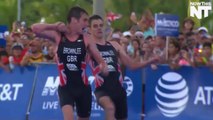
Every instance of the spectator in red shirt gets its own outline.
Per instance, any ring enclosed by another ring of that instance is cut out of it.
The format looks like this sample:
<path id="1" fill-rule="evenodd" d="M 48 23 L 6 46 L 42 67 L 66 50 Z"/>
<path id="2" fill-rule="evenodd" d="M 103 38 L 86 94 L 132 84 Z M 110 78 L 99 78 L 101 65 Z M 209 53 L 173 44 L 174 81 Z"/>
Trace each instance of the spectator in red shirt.
<path id="1" fill-rule="evenodd" d="M 22 59 L 24 54 L 22 53 L 24 52 L 23 49 L 24 49 L 23 44 L 19 43 L 14 43 L 12 46 L 11 51 L 11 55 L 9 59 L 12 60 L 9 62 L 13 61 L 11 62 L 15 65 L 20 65 L 20 63 Z"/>
<path id="2" fill-rule="evenodd" d="M 8 58 L 8 54 L 5 49 L 5 47 L 6 46 L 0 45 L 0 68 L 2 68 L 7 71 L 9 71 L 9 66 L 8 65 L 9 61 Z"/>

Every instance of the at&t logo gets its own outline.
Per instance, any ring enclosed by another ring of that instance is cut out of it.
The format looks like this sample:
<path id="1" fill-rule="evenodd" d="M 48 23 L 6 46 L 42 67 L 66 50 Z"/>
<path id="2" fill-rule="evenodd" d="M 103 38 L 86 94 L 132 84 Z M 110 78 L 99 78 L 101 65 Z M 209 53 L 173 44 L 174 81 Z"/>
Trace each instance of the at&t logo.
<path id="1" fill-rule="evenodd" d="M 163 74 L 161 78 L 159 78 L 158 82 L 155 88 L 155 93 L 156 91 L 155 97 L 156 103 L 157 101 L 157 106 L 163 115 L 167 117 L 175 117 L 179 115 L 185 108 L 187 104 L 189 97 L 188 92 L 189 90 L 185 80 L 180 74 L 173 72 L 170 72 Z"/>
<path id="2" fill-rule="evenodd" d="M 127 76 L 124 77 L 123 86 L 126 90 L 127 96 L 130 96 L 132 94 L 134 86 L 133 87 L 133 83 L 131 79 L 132 78 L 130 78 Z"/>

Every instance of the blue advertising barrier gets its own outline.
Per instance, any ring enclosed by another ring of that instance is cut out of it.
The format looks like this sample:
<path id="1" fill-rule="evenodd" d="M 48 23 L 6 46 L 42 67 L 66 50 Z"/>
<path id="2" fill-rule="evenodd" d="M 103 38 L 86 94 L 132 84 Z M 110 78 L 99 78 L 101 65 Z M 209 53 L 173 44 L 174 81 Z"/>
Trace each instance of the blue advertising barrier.
<path id="1" fill-rule="evenodd" d="M 35 67 L 17 67 L 11 72 L 5 72 L 4 70 L 0 69 L 0 119 L 3 120 L 25 120 L 26 118 L 26 114 L 29 103 L 29 100 L 31 95 L 31 91 L 33 83 L 33 79 L 35 74 Z"/>
<path id="2" fill-rule="evenodd" d="M 172 36 L 177 37 L 179 33 L 179 17 L 175 15 L 165 14 L 155 14 L 155 32 L 157 36 Z"/>
<path id="3" fill-rule="evenodd" d="M 145 99 L 145 120 L 191 120 L 189 119 L 198 120 L 212 120 L 213 106 L 212 108 L 213 102 L 213 76 L 212 72 L 210 68 L 204 67 L 195 68 L 189 67 L 183 67 L 177 70 L 172 70 L 167 66 L 159 66 L 157 70 L 153 70 L 150 68 L 145 69 L 146 90 Z"/>
<path id="4" fill-rule="evenodd" d="M 145 120 L 187 120 L 191 119 L 196 120 L 211 120 L 213 111 L 212 105 L 213 103 L 212 96 L 213 88 L 213 76 L 212 72 L 209 68 L 205 67 L 194 68 L 190 67 L 183 67 L 177 70 L 172 70 L 167 66 L 158 66 L 158 70 L 153 70 L 150 68 L 145 68 L 143 76 L 146 81 L 145 108 Z M 0 119 L 5 120 L 23 120 L 27 119 L 32 120 L 62 120 L 63 118 L 59 104 L 57 94 L 57 89 L 59 82 L 58 72 L 55 64 L 39 64 L 36 68 L 32 66 L 26 67 L 17 67 L 11 72 L 6 72 L 0 69 Z M 142 92 L 142 73 L 142 69 L 131 71 L 127 69 L 123 85 L 127 92 L 128 98 L 128 120 L 137 120 L 141 119 L 142 99 L 141 100 Z M 104 120 L 104 114 L 102 109 L 97 104 L 93 95 L 93 98 L 91 120 Z M 90 82 L 94 90 L 93 81 L 94 77 L 89 75 Z M 29 111 L 29 117 L 25 116 Z M 32 104 L 30 103 L 32 98 Z"/>
<path id="5" fill-rule="evenodd" d="M 63 118 L 59 103 L 57 90 L 58 88 L 59 83 L 59 79 L 58 74 L 57 67 L 54 63 L 54 65 L 48 64 L 40 64 L 37 69 L 38 73 L 37 74 L 35 89 L 34 93 L 33 98 L 31 109 L 29 116 L 29 120 L 62 120 Z"/>
<path id="6" fill-rule="evenodd" d="M 124 79 L 124 83 L 123 84 L 124 88 L 126 88 L 127 95 L 128 107 L 128 120 L 141 120 L 142 108 L 142 69 L 132 70 L 127 69 L 126 72 Z"/>
<path id="7" fill-rule="evenodd" d="M 4 46 L 5 47 L 6 46 L 5 33 L 7 30 L 8 30 L 6 25 L 0 25 L 0 46 Z"/>
<path id="8" fill-rule="evenodd" d="M 32 105 L 31 111 L 29 117 L 30 120 L 61 120 L 63 119 L 62 114 L 58 100 L 57 92 L 57 88 L 59 83 L 59 80 L 58 73 L 56 65 L 46 65 L 41 64 L 39 65 L 38 66 L 38 70 L 35 89 Z M 137 95 L 141 96 L 142 92 L 142 83 L 141 70 L 137 70 L 133 71 L 127 70 L 123 85 L 126 89 L 128 97 L 128 107 L 129 111 L 128 115 L 129 115 L 128 119 L 131 120 L 140 120 L 141 118 L 142 98 Z M 94 95 L 94 93 L 91 94 L 93 94 L 92 107 L 91 120 L 104 120 L 104 113 L 102 108 L 97 104 L 96 99 Z M 91 76 L 91 72 L 89 68 L 87 68 L 87 72 L 90 83 L 92 86 L 93 91 L 94 89 L 94 78 L 95 77 Z"/>

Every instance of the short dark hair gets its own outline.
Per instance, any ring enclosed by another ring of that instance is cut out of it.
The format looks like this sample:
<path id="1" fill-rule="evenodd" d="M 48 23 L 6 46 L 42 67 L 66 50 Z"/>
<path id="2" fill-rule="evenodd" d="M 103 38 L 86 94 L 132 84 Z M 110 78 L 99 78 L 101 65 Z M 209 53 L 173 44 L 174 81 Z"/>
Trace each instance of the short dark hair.
<path id="1" fill-rule="evenodd" d="M 141 43 L 140 45 L 140 40 L 136 38 L 135 37 L 132 41 L 133 43 L 133 41 L 137 42 L 137 43 L 140 47 Z"/>
<path id="2" fill-rule="evenodd" d="M 84 14 L 88 15 L 87 11 L 80 7 L 76 6 L 74 7 L 72 7 L 69 11 L 67 17 L 67 22 L 70 23 L 72 17 L 73 17 L 79 20 L 82 15 L 83 14 Z"/>
<path id="3" fill-rule="evenodd" d="M 179 43 L 176 38 L 171 38 L 169 43 L 174 45 L 176 49 L 177 47 L 178 51 L 179 52 L 181 48 Z"/>
<path id="4" fill-rule="evenodd" d="M 204 42 L 203 45 L 203 47 L 207 47 L 212 48 L 212 44 L 209 42 Z"/>
<path id="5" fill-rule="evenodd" d="M 187 34 L 186 32 L 186 37 L 190 37 L 190 36 L 194 35 L 194 32 L 188 32 Z"/>
<path id="6" fill-rule="evenodd" d="M 98 20 L 99 19 L 103 21 L 102 17 L 98 15 L 92 15 L 89 19 L 89 25 L 90 27 L 93 20 Z"/>

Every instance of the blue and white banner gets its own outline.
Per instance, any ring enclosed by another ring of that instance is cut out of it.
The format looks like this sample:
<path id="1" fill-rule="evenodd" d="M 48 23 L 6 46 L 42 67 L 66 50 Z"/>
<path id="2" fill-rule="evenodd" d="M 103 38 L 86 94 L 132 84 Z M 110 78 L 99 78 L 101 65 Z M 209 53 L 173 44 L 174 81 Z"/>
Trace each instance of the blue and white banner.
<path id="1" fill-rule="evenodd" d="M 209 68 L 205 67 L 194 68 L 190 67 L 183 67 L 177 70 L 172 70 L 167 66 L 158 66 L 158 70 L 153 70 L 149 68 L 144 69 L 144 77 L 146 81 L 145 112 L 145 120 L 187 120 L 191 119 L 196 120 L 211 120 L 213 111 L 213 94 L 213 76 L 212 72 Z M 41 64 L 36 68 L 32 66 L 26 67 L 16 67 L 11 73 L 0 70 L 0 119 L 5 120 L 24 120 L 27 116 L 27 112 L 29 112 L 28 120 L 59 120 L 63 119 L 57 95 L 57 89 L 59 82 L 58 71 L 56 65 Z M 141 120 L 142 97 L 142 70 L 137 70 L 131 71 L 127 69 L 123 85 L 127 92 L 128 100 L 128 120 Z M 93 97 L 91 120 L 104 120 L 104 111 L 97 105 L 94 95 Z M 32 105 L 30 101 L 32 90 L 34 91 Z M 94 88 L 93 81 L 92 83 L 93 76 L 89 76 L 90 82 Z"/>
<path id="2" fill-rule="evenodd" d="M 3 120 L 25 120 L 26 118 L 27 108 L 29 107 L 29 103 L 31 95 L 33 83 L 33 79 L 35 74 L 35 67 L 15 67 L 12 72 L 6 72 L 2 69 L 0 69 L 0 119 Z"/>
<path id="3" fill-rule="evenodd" d="M 10 34 L 6 32 L 8 32 L 8 29 L 6 25 L 0 25 L 0 46 L 6 47 L 4 46 L 6 46 L 6 42 L 5 38 L 6 34 Z"/>
<path id="4" fill-rule="evenodd" d="M 155 32 L 157 36 L 172 36 L 177 37 L 179 33 L 179 17 L 175 15 L 165 14 L 155 14 Z"/>
<path id="5" fill-rule="evenodd" d="M 59 83 L 58 70 L 56 65 L 46 64 L 39 64 L 37 70 L 36 84 L 34 93 L 33 98 L 31 109 L 29 117 L 30 120 L 61 120 L 63 119 L 62 112 L 60 108 L 60 106 L 58 98 L 58 91 L 57 93 Z"/>
<path id="6" fill-rule="evenodd" d="M 62 112 L 58 101 L 57 90 L 59 83 L 58 71 L 56 65 L 44 65 L 40 64 L 42 65 L 38 65 L 38 69 L 36 85 L 33 100 L 32 107 L 29 118 L 31 120 L 59 120 L 63 119 Z M 140 120 L 141 118 L 142 98 L 140 97 L 142 94 L 142 79 L 141 74 L 142 70 L 137 70 L 133 71 L 127 70 L 123 85 L 126 89 L 128 98 L 128 108 L 129 110 L 128 115 L 129 115 L 128 119 Z M 93 92 L 92 93 L 93 97 L 92 98 L 92 111 L 90 119 L 93 120 L 104 120 L 105 118 L 103 109 L 97 104 L 95 96 Z M 92 86 L 93 91 L 94 89 L 94 78 L 91 74 L 89 67 L 87 67 L 87 72 L 90 83 Z"/>
<path id="7" fill-rule="evenodd" d="M 126 69 L 126 73 L 124 78 L 124 82 L 123 85 L 126 90 L 127 94 L 128 108 L 128 120 L 141 120 L 142 108 L 142 69 L 132 70 Z"/>
<path id="8" fill-rule="evenodd" d="M 172 70 L 167 66 L 159 66 L 157 71 L 150 68 L 145 69 L 146 90 L 145 103 L 146 101 L 145 108 L 145 120 L 191 120 L 189 119 L 196 120 L 212 120 L 213 106 L 212 108 L 213 102 L 213 76 L 212 72 L 210 68 L 204 67 L 197 68 L 195 69 L 191 67 L 183 67 L 177 70 Z"/>

